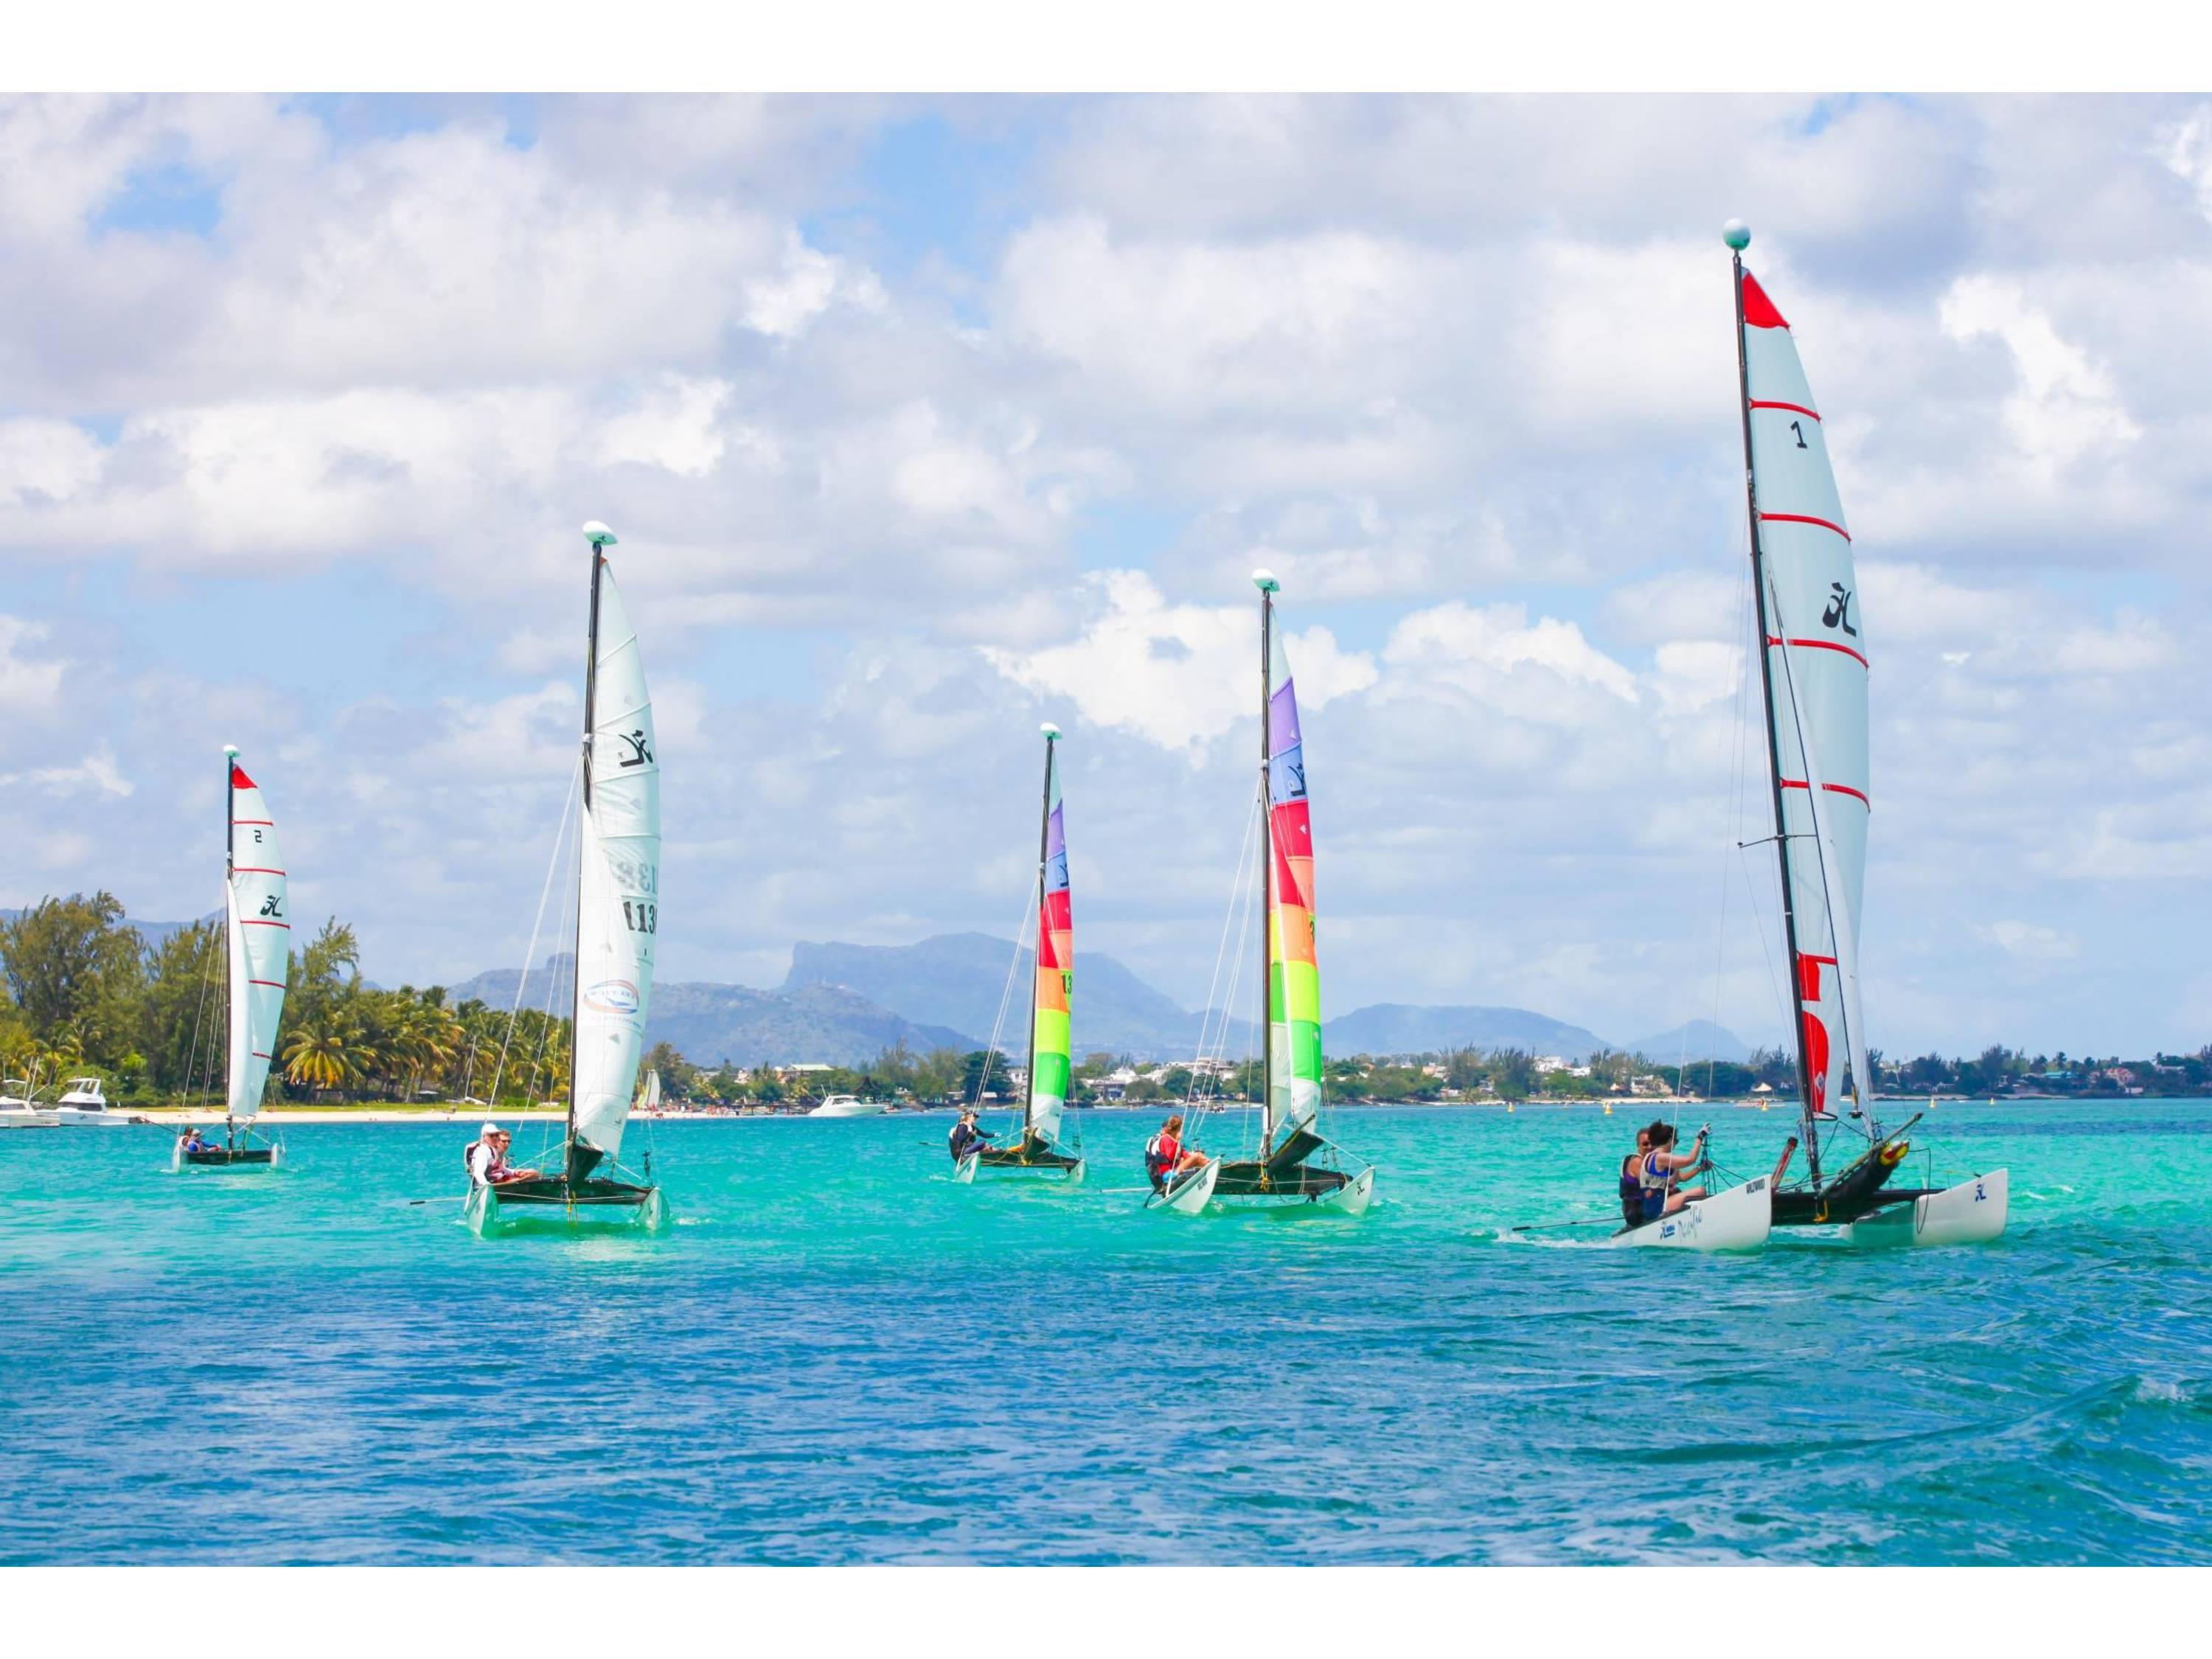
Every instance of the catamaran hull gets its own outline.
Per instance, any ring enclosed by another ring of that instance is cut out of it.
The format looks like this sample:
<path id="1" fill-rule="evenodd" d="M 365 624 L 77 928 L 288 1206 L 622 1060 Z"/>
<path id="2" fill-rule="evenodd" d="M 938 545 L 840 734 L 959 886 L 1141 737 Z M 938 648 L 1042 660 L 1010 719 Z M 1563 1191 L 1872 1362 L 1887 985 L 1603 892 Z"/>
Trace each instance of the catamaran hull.
<path id="1" fill-rule="evenodd" d="M 2002 1235 L 2008 1218 L 2008 1170 L 1999 1169 L 1936 1193 L 1926 1194 L 1856 1221 L 1845 1229 L 1845 1238 L 1853 1244 L 1880 1247 L 1950 1245 L 1991 1242 Z"/>
<path id="2" fill-rule="evenodd" d="M 667 1220 L 667 1207 L 661 1189 L 612 1182 L 588 1182 L 577 1193 L 514 1191 L 488 1186 L 472 1187 L 465 1203 L 464 1221 L 478 1237 L 489 1237 L 521 1228 L 659 1231 Z"/>
<path id="3" fill-rule="evenodd" d="M 1370 1167 L 1347 1177 L 1336 1171 L 1300 1171 L 1308 1178 L 1295 1183 L 1278 1183 L 1265 1190 L 1243 1189 L 1229 1191 L 1218 1185 L 1212 1197 L 1216 1203 L 1227 1209 L 1262 1210 L 1275 1213 L 1307 1215 L 1323 1213 L 1355 1217 L 1364 1214 L 1372 1200 L 1376 1171 Z"/>
<path id="4" fill-rule="evenodd" d="M 262 1147 L 210 1148 L 200 1152 L 186 1152 L 180 1140 L 173 1146 L 172 1170 L 178 1172 L 187 1168 L 244 1171 L 273 1170 L 282 1164 L 282 1144 Z"/>
<path id="5" fill-rule="evenodd" d="M 1210 1158 L 1199 1170 L 1189 1171 L 1146 1199 L 1146 1209 L 1185 1215 L 1194 1215 L 1202 1211 L 1212 1199 L 1220 1173 L 1220 1160 Z"/>
<path id="6" fill-rule="evenodd" d="M 955 1179 L 967 1185 L 979 1175 L 988 1177 L 1025 1176 L 1056 1180 L 1065 1184 L 1079 1184 L 1085 1178 L 1086 1164 L 1082 1158 L 1049 1151 L 1049 1143 L 1041 1143 L 1041 1149 L 1025 1155 L 1018 1147 L 997 1152 L 988 1148 L 963 1158 Z"/>
<path id="7" fill-rule="evenodd" d="M 1615 1248 L 1664 1248 L 1705 1253 L 1758 1250 L 1765 1245 L 1773 1221 L 1769 1176 L 1760 1176 L 1705 1200 L 1690 1201 L 1674 1213 L 1615 1234 L 1609 1242 Z"/>

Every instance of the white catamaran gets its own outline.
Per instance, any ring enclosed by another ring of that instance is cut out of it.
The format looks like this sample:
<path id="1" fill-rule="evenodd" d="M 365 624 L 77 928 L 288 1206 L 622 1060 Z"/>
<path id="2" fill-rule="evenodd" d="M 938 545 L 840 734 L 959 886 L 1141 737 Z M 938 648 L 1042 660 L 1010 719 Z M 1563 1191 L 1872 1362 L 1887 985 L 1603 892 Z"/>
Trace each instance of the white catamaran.
<path id="1" fill-rule="evenodd" d="M 179 1139 L 173 1152 L 172 1168 L 271 1169 L 282 1162 L 283 1146 L 253 1133 L 272 1061 L 285 998 L 290 953 L 288 878 L 269 810 L 260 790 L 239 763 L 236 746 L 226 746 L 226 871 L 224 916 L 228 1000 L 225 1134 L 220 1147 L 202 1140 L 195 1130 Z"/>
<path id="2" fill-rule="evenodd" d="M 1083 1181 L 1086 1167 L 1081 1154 L 1060 1144 L 1072 1073 L 1071 1022 L 1073 967 L 1072 902 L 1063 806 L 1056 760 L 1057 726 L 1048 722 L 1040 728 L 1045 741 L 1044 779 L 1034 903 L 1037 920 L 1033 957 L 1027 1079 L 1018 1140 L 1003 1147 L 978 1147 L 957 1159 L 955 1181 L 969 1184 L 980 1171 L 995 1175 L 1036 1175 L 1076 1183 Z M 987 1065 L 977 1087 L 990 1077 Z"/>
<path id="3" fill-rule="evenodd" d="M 592 560 L 579 831 L 570 1100 L 556 1168 L 532 1178 L 492 1183 L 472 1178 L 465 1211 L 470 1225 L 483 1234 L 507 1221 L 608 1222 L 657 1228 L 666 1217 L 665 1200 L 651 1178 L 649 1153 L 638 1181 L 623 1179 L 617 1158 L 635 1094 L 651 995 L 658 923 L 660 814 L 653 716 L 636 638 L 607 565 L 605 550 L 617 538 L 597 521 L 584 526 Z"/>
<path id="4" fill-rule="evenodd" d="M 1887 1186 L 1911 1150 L 1904 1137 L 1919 1117 L 1887 1132 L 1878 1119 L 1860 997 L 1859 934 L 1869 816 L 1868 643 L 1852 550 L 1818 412 L 1787 322 L 1742 262 L 1750 231 L 1735 221 L 1723 232 L 1732 255 L 1751 559 L 1783 924 L 1796 1030 L 1805 1174 L 1784 1181 L 1797 1142 L 1784 1150 L 1773 1177 L 1772 1221 L 1776 1227 L 1841 1225 L 1858 1242 L 1960 1243 L 1993 1239 L 2003 1231 L 2008 1209 L 2008 1172 L 1999 1168 L 1946 1188 Z"/>
<path id="5" fill-rule="evenodd" d="M 1295 688 L 1273 621 L 1278 579 L 1264 569 L 1252 573 L 1261 596 L 1260 771 L 1257 787 L 1260 819 L 1258 918 L 1262 1047 L 1259 1146 L 1247 1158 L 1211 1159 L 1158 1185 L 1146 1206 L 1192 1214 L 1212 1203 L 1361 1214 L 1373 1196 L 1375 1170 L 1336 1148 L 1321 1133 L 1323 1078 L 1311 827 L 1305 759 Z"/>

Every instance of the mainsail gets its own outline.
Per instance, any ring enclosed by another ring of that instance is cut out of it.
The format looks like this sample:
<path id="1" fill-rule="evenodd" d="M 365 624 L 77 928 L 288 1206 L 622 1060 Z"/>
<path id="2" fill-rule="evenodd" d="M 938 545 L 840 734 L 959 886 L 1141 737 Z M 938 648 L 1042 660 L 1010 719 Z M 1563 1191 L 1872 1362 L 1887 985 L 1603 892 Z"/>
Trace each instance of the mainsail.
<path id="1" fill-rule="evenodd" d="M 1071 896 L 1060 786 L 1055 763 L 1056 727 L 1043 726 L 1047 746 L 1043 829 L 1042 833 L 1038 918 L 1035 956 L 1036 984 L 1031 1036 L 1027 1128 L 1030 1134 L 1052 1141 L 1058 1139 L 1071 1075 L 1070 1024 L 1073 959 Z"/>
<path id="2" fill-rule="evenodd" d="M 1266 733 L 1271 878 L 1268 896 L 1268 1079 L 1266 1133 L 1272 1146 L 1313 1123 L 1321 1103 L 1322 1061 L 1320 1007 L 1313 895 L 1313 857 L 1308 794 L 1295 688 L 1280 641 L 1269 625 Z"/>
<path id="3" fill-rule="evenodd" d="M 1858 943 L 1869 811 L 1868 648 L 1850 541 L 1826 446 L 1825 433 L 1787 322 L 1741 260 L 1735 261 L 1756 591 L 1785 915 L 1792 961 L 1808 1147 L 1817 1176 L 1820 1127 L 1844 1120 L 1847 1091 L 1858 1127 L 1872 1138 L 1871 1088 L 1858 994 Z"/>
<path id="4" fill-rule="evenodd" d="M 286 989 L 290 945 L 287 877 L 270 816 L 258 787 L 238 763 L 236 749 L 228 749 L 227 760 L 229 811 L 225 903 L 228 961 L 230 986 L 227 1117 L 247 1122 L 258 1114 L 275 1047 Z"/>
<path id="5" fill-rule="evenodd" d="M 593 654 L 586 689 L 588 736 L 585 754 L 573 1042 L 572 1172 L 586 1173 L 601 1158 L 616 1159 L 632 1102 L 651 994 L 658 914 L 660 813 L 653 717 L 636 639 L 601 549 L 594 545 Z"/>

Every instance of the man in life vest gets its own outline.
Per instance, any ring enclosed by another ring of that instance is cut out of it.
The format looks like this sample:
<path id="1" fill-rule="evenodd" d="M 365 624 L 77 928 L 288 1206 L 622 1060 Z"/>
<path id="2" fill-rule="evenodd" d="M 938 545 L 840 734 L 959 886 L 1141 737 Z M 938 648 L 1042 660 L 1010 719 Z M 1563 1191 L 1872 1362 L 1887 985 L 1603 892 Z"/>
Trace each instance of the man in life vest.
<path id="1" fill-rule="evenodd" d="M 479 1140 L 470 1147 L 465 1159 L 472 1184 L 498 1186 L 518 1181 L 538 1179 L 541 1172 L 533 1168 L 516 1170 L 510 1164 L 511 1135 L 490 1121 L 482 1125 Z"/>
<path id="2" fill-rule="evenodd" d="M 1186 1146 L 1182 1139 L 1184 1121 L 1181 1114 L 1171 1115 L 1146 1148 L 1146 1171 L 1155 1191 L 1164 1191 L 1176 1176 L 1205 1165 L 1205 1155 Z"/>
<path id="3" fill-rule="evenodd" d="M 952 1161 L 957 1165 L 971 1154 L 985 1149 L 990 1140 L 995 1138 L 994 1133 L 981 1128 L 977 1124 L 975 1109 L 969 1108 L 963 1109 L 950 1133 L 948 1144 Z"/>

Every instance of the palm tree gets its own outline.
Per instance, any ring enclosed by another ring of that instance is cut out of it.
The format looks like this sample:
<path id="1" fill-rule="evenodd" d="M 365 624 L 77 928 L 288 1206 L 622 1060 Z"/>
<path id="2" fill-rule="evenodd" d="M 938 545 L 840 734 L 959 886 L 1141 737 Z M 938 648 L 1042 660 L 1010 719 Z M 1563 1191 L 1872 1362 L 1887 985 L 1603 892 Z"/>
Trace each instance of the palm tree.
<path id="1" fill-rule="evenodd" d="M 359 1031 L 334 1016 L 316 1026 L 302 1026 L 293 1030 L 283 1045 L 286 1079 L 316 1093 L 335 1090 L 364 1074 Z"/>

